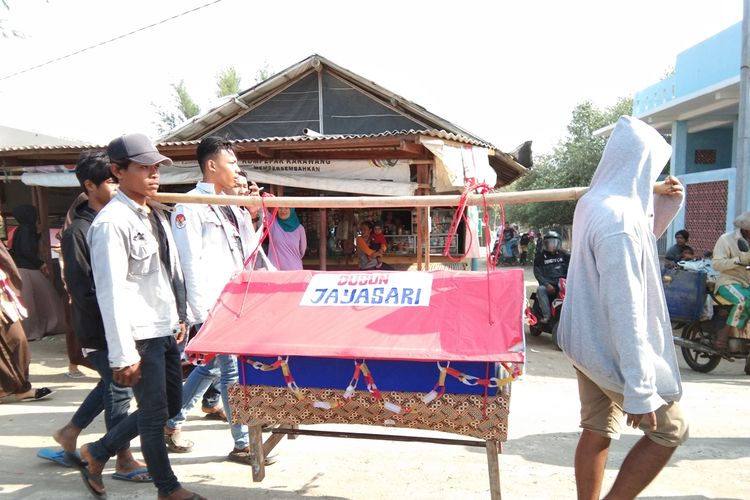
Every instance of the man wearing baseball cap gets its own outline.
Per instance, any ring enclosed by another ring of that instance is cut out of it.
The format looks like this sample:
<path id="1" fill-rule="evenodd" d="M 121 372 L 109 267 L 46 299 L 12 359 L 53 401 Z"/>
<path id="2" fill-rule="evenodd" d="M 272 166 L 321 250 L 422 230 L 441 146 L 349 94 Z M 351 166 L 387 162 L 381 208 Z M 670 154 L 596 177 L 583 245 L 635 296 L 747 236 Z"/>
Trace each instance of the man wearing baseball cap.
<path id="1" fill-rule="evenodd" d="M 130 417 L 136 418 L 142 451 L 160 499 L 199 499 L 203 497 L 182 488 L 171 468 L 164 439 L 163 428 L 168 417 L 180 411 L 182 397 L 180 355 L 177 345 L 184 337 L 186 312 L 185 287 L 168 217 L 164 215 L 163 206 L 150 200 L 159 188 L 159 166 L 173 164 L 170 159 L 160 154 L 148 138 L 141 134 L 128 134 L 112 140 L 107 149 L 113 174 L 119 180 L 119 190 L 113 199 L 98 213 L 87 235 L 97 298 L 102 314 L 114 382 L 124 386 L 132 386 L 139 410 Z M 107 442 L 120 442 L 123 431 L 119 424 L 98 442 L 82 446 L 80 452 L 89 467 L 79 468 L 91 492 L 99 497 L 105 493 L 100 473 L 113 451 Z"/>

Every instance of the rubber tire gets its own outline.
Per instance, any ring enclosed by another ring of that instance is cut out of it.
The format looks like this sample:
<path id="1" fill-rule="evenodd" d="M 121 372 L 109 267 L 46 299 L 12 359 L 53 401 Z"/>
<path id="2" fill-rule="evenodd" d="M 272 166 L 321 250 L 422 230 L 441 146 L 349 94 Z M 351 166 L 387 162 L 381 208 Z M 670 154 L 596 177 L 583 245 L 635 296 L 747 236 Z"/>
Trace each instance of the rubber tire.
<path id="1" fill-rule="evenodd" d="M 540 336 L 543 332 L 541 328 L 537 325 L 529 325 L 529 331 L 530 335 L 535 337 Z"/>
<path id="2" fill-rule="evenodd" d="M 560 351 L 562 351 L 562 349 L 559 345 L 557 335 L 559 322 L 557 322 L 553 327 L 551 332 L 553 344 L 556 349 Z"/>
<path id="3" fill-rule="evenodd" d="M 722 358 L 718 355 L 708 355 L 694 350 L 687 347 L 681 347 L 682 354 L 689 367 L 695 371 L 703 373 L 708 373 L 717 367 Z M 682 338 L 688 340 L 698 342 L 707 336 L 702 330 L 700 321 L 696 321 L 685 326 L 682 333 Z"/>

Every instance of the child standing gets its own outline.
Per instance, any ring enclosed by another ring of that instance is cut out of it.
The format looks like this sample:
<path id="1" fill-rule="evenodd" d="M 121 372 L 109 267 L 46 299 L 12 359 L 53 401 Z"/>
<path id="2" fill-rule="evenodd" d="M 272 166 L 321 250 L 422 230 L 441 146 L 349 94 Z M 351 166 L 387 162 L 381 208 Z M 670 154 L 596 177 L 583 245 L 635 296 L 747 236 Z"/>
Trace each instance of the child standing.
<path id="1" fill-rule="evenodd" d="M 387 242 L 384 234 L 383 233 L 382 224 L 378 223 L 373 226 L 373 231 L 370 237 L 369 246 L 372 250 L 376 251 L 380 251 L 380 255 L 377 256 L 377 264 L 376 268 L 382 268 L 382 254 L 384 254 L 387 249 Z"/>

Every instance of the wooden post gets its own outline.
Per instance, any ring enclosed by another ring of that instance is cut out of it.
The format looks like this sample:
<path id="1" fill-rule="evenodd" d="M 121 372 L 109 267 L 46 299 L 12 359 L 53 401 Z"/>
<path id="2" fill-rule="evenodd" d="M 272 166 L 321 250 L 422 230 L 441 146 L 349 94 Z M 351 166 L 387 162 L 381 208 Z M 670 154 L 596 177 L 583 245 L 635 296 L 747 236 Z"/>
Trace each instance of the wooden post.
<path id="1" fill-rule="evenodd" d="M 461 195 L 397 196 L 306 197 L 284 197 L 266 198 L 261 202 L 260 197 L 232 196 L 228 195 L 170 193 L 163 192 L 154 196 L 154 200 L 163 203 L 188 203 L 234 205 L 277 207 L 312 208 L 409 208 L 435 206 L 442 207 L 459 205 Z M 473 194 L 466 197 L 467 206 L 494 205 L 577 200 L 587 192 L 589 188 L 562 188 L 528 191 L 493 193 L 485 195 Z"/>
<path id="2" fill-rule="evenodd" d="M 319 245 L 320 267 L 320 271 L 326 271 L 327 265 L 327 238 L 328 234 L 327 219 L 327 208 L 321 208 L 319 212 Z"/>
<path id="3" fill-rule="evenodd" d="M 249 436 L 249 451 L 253 454 L 252 476 L 254 482 L 259 482 L 263 480 L 265 476 L 265 456 L 263 446 L 261 425 L 248 426 Z"/>
<path id="4" fill-rule="evenodd" d="M 423 239 L 421 231 L 421 228 L 423 224 L 423 209 L 418 207 L 414 209 L 416 213 L 416 228 L 413 228 L 416 240 L 415 243 L 415 251 L 417 258 L 417 270 L 423 270 Z"/>
<path id="5" fill-rule="evenodd" d="M 489 474 L 491 500 L 501 500 L 501 489 L 499 465 L 499 453 L 501 448 L 497 441 L 489 440 L 486 443 L 486 451 Z"/>
<path id="6" fill-rule="evenodd" d="M 429 270 L 429 236 L 426 230 L 429 223 L 429 207 L 425 208 L 416 208 L 418 214 L 417 218 L 418 222 L 416 230 L 417 238 L 418 270 Z M 428 185 L 429 177 L 429 166 L 426 164 L 419 164 L 417 167 L 417 181 L 418 185 Z M 418 188 L 416 194 L 423 196 L 429 195 L 430 191 L 426 188 Z"/>
<path id="7" fill-rule="evenodd" d="M 425 223 L 423 228 L 425 244 L 424 246 L 425 250 L 425 270 L 430 271 L 430 260 L 431 246 L 430 242 L 431 226 L 431 207 L 425 207 L 426 217 Z"/>

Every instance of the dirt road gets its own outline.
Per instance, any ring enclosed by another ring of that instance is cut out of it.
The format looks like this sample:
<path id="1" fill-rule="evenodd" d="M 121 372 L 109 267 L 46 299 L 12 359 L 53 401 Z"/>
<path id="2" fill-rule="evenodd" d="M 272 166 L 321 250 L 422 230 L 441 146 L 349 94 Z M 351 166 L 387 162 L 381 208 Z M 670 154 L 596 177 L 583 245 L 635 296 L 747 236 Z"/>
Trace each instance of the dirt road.
<path id="1" fill-rule="evenodd" d="M 283 441 L 277 448 L 279 462 L 266 469 L 266 480 L 252 484 L 248 467 L 223 460 L 233 446 L 226 424 L 201 418 L 200 412 L 192 414 L 184 428 L 186 436 L 197 442 L 193 453 L 170 456 L 175 470 L 184 485 L 212 499 L 293 499 L 313 497 L 337 499 L 389 499 L 393 498 L 434 499 L 489 498 L 485 449 L 441 445 L 301 437 L 293 441 Z M 527 375 L 513 386 L 508 437 L 501 458 L 502 493 L 505 499 L 575 498 L 572 460 L 579 432 L 577 389 L 573 371 L 560 352 L 552 348 L 549 334 L 529 339 Z M 750 499 L 750 377 L 744 375 L 741 363 L 722 362 L 712 374 L 698 374 L 681 365 L 685 391 L 683 406 L 691 422 L 691 439 L 677 451 L 666 469 L 644 493 L 643 498 L 698 499 Z M 0 404 L 0 495 L 10 499 L 75 499 L 88 498 L 77 473 L 34 457 L 40 447 L 55 446 L 50 434 L 67 421 L 96 380 L 93 376 L 75 381 L 63 376 L 67 366 L 63 337 L 53 337 L 32 343 L 32 382 L 37 386 L 47 385 L 57 391 L 51 400 L 34 403 Z M 110 467 L 103 476 L 111 499 L 155 498 L 153 486 L 112 481 Z M 628 432 L 612 445 L 604 487 L 612 482 L 627 450 L 639 437 L 635 431 Z M 79 445 L 98 438 L 104 427 L 100 419 L 79 439 Z M 358 428 L 363 432 L 378 432 L 382 429 Z M 419 433 L 386 429 L 381 432 Z"/>

